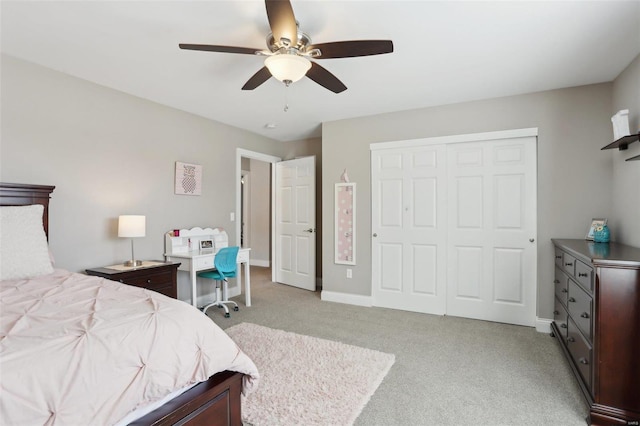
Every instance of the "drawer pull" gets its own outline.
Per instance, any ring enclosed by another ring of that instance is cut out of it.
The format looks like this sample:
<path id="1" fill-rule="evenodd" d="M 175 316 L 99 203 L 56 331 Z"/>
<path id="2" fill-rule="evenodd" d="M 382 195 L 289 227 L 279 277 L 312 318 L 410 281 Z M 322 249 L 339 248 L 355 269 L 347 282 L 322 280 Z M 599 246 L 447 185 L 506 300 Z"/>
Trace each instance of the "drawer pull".
<path id="1" fill-rule="evenodd" d="M 580 315 L 583 318 L 588 318 L 590 317 L 588 313 L 584 312 Z"/>
<path id="2" fill-rule="evenodd" d="M 566 261 L 565 266 L 571 266 L 574 264 L 571 262 L 567 262 Z"/>
<path id="3" fill-rule="evenodd" d="M 569 291 L 565 288 L 564 288 L 560 291 L 563 293 L 567 293 Z"/>
<path id="4" fill-rule="evenodd" d="M 584 358 L 580 358 L 579 361 L 582 364 L 587 365 L 588 363 L 588 361 Z"/>
<path id="5" fill-rule="evenodd" d="M 556 310 L 552 313 L 555 315 L 559 315 L 559 311 Z"/>
<path id="6" fill-rule="evenodd" d="M 575 342 L 575 338 L 571 337 L 568 337 L 567 340 L 569 343 Z"/>
<path id="7" fill-rule="evenodd" d="M 578 276 L 581 277 L 588 277 L 588 274 L 586 273 L 578 273 Z"/>
<path id="8" fill-rule="evenodd" d="M 565 328 L 566 330 L 567 326 L 564 322 L 563 324 L 560 325 L 561 328 Z"/>
<path id="9" fill-rule="evenodd" d="M 571 296 L 568 300 L 568 302 L 576 302 L 576 300 L 572 297 Z"/>
<path id="10" fill-rule="evenodd" d="M 559 284 L 560 282 L 560 281 L 556 279 L 555 281 L 554 279 L 554 284 Z"/>
<path id="11" fill-rule="evenodd" d="M 563 257 L 560 255 L 556 255 L 555 257 L 556 259 L 560 259 Z"/>
<path id="12" fill-rule="evenodd" d="M 151 284 L 151 279 L 147 279 L 147 284 Z"/>

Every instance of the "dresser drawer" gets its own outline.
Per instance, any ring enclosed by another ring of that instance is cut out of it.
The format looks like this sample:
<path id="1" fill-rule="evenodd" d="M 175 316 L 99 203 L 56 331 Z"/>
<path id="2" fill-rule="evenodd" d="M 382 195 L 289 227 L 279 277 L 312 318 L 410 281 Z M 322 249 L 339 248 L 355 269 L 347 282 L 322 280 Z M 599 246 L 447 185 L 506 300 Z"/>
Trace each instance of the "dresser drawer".
<path id="1" fill-rule="evenodd" d="M 569 284 L 568 301 L 567 305 L 570 316 L 578 327 L 591 342 L 592 340 L 592 327 L 593 301 L 591 297 L 572 280 L 569 280 Z"/>
<path id="2" fill-rule="evenodd" d="M 554 320 L 561 334 L 562 338 L 566 341 L 567 337 L 568 326 L 567 323 L 568 315 L 562 303 L 555 297 L 554 314 Z"/>
<path id="3" fill-rule="evenodd" d="M 562 268 L 563 268 L 563 253 L 560 249 L 556 248 L 554 258 L 555 256 L 555 263 L 557 267 Z"/>
<path id="4" fill-rule="evenodd" d="M 555 273 L 554 283 L 555 289 L 555 295 L 566 307 L 567 301 L 568 287 L 568 283 L 569 279 L 567 275 L 558 268 L 556 268 Z"/>
<path id="5" fill-rule="evenodd" d="M 592 369 L 593 351 L 591 345 L 584 338 L 577 328 L 574 322 L 569 317 L 568 322 L 568 329 L 567 346 L 572 357 L 587 387 L 593 395 L 592 384 Z"/>
<path id="6" fill-rule="evenodd" d="M 572 256 L 564 252 L 563 257 L 563 270 L 569 274 L 570 276 L 574 276 L 575 272 L 575 267 L 576 259 Z"/>
<path id="7" fill-rule="evenodd" d="M 575 277 L 577 280 L 584 288 L 590 292 L 593 292 L 593 268 L 578 260 L 576 260 L 575 269 Z"/>

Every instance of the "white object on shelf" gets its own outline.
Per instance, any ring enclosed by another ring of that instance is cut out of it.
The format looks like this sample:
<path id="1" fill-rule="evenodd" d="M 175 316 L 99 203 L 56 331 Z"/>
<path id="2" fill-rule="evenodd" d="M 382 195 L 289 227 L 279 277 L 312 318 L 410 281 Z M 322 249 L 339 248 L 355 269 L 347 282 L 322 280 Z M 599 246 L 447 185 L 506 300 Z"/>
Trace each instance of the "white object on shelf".
<path id="1" fill-rule="evenodd" d="M 205 228 L 195 227 L 190 229 L 179 229 L 179 236 L 173 236 L 173 232 L 167 232 L 165 235 L 165 253 L 169 254 L 174 253 L 181 253 L 196 252 L 200 251 L 200 240 L 212 240 L 214 252 L 217 252 L 220 248 L 228 246 L 228 235 L 223 228 Z"/>
<path id="2" fill-rule="evenodd" d="M 629 109 L 625 109 L 617 112 L 611 119 L 613 125 L 614 139 L 615 141 L 621 138 L 630 134 L 628 117 L 629 113 Z"/>

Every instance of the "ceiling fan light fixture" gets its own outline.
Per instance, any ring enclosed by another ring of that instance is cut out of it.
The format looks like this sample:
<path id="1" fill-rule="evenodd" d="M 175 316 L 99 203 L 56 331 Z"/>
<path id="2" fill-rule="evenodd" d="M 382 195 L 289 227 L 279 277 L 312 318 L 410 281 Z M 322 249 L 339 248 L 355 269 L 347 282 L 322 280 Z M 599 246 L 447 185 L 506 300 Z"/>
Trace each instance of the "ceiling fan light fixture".
<path id="1" fill-rule="evenodd" d="M 295 82 L 301 79 L 311 67 L 311 62 L 307 59 L 301 56 L 294 54 L 278 54 L 267 57 L 265 60 L 265 65 L 273 77 L 282 82 Z"/>

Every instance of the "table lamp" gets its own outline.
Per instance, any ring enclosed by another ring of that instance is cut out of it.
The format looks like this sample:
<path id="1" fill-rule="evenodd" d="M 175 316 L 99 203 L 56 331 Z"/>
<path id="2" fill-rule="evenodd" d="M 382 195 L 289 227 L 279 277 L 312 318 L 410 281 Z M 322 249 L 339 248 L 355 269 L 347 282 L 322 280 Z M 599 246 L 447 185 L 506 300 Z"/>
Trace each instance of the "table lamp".
<path id="1" fill-rule="evenodd" d="M 133 238 L 144 237 L 146 232 L 146 217 L 143 215 L 120 215 L 118 223 L 118 236 L 120 237 L 131 238 L 131 251 L 132 253 L 131 260 L 124 263 L 125 266 L 134 267 L 143 265 L 141 260 L 135 260 L 134 251 L 134 242 Z"/>

